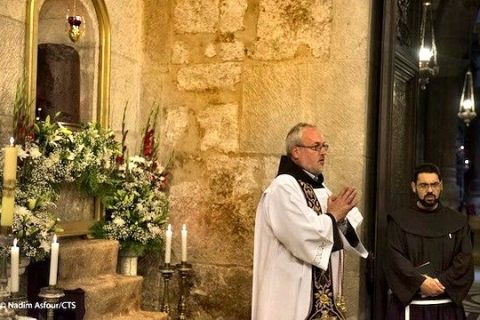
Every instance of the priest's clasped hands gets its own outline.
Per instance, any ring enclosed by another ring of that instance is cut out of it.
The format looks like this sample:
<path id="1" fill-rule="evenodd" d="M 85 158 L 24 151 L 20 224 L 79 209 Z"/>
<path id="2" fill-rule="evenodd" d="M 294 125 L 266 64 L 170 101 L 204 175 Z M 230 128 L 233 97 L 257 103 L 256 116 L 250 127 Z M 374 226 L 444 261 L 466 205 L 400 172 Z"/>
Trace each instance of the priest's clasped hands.
<path id="1" fill-rule="evenodd" d="M 445 288 L 440 281 L 436 278 L 432 278 L 426 275 L 424 275 L 426 278 L 420 287 L 420 292 L 422 297 L 434 297 L 444 293 L 445 289 Z"/>
<path id="2" fill-rule="evenodd" d="M 335 220 L 339 222 L 343 221 L 350 210 L 357 205 L 359 201 L 357 195 L 357 190 L 352 187 L 345 187 L 340 194 L 336 195 L 331 195 L 328 199 L 327 208 L 327 212 L 334 216 Z"/>

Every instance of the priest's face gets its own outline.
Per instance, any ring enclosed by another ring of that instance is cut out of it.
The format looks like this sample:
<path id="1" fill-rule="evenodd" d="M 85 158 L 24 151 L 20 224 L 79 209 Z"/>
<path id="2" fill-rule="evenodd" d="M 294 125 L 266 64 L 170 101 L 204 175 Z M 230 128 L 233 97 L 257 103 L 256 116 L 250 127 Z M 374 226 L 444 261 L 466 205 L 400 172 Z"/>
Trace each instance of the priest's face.
<path id="1" fill-rule="evenodd" d="M 442 183 L 436 173 L 419 173 L 416 183 L 411 182 L 412 190 L 417 196 L 417 203 L 422 207 L 428 209 L 433 209 L 437 207 L 439 200 L 439 198 L 443 188 Z"/>
<path id="2" fill-rule="evenodd" d="M 315 175 L 319 175 L 322 172 L 325 162 L 328 146 L 323 135 L 315 128 L 305 128 L 303 131 L 301 144 L 296 145 L 292 150 L 292 158 L 294 162 L 305 170 Z"/>

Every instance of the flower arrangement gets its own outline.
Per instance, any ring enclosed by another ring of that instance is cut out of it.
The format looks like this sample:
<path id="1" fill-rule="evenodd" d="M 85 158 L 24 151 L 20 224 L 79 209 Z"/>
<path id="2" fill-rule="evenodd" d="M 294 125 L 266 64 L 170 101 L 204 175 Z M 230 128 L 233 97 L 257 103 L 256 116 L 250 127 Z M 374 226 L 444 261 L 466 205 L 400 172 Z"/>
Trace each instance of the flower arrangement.
<path id="1" fill-rule="evenodd" d="M 167 191 L 168 191 L 168 174 L 165 168 L 161 166 L 155 157 L 156 153 L 155 124 L 156 114 L 151 113 L 143 134 L 141 156 L 129 156 L 125 143 L 128 132 L 125 128 L 125 118 L 127 107 L 125 107 L 122 125 L 122 155 L 117 158 L 117 164 L 113 173 L 114 191 L 105 198 L 105 219 L 96 224 L 92 230 L 96 237 L 120 240 L 121 250 L 132 252 L 137 255 L 141 255 L 145 249 L 152 249 L 161 245 L 164 232 L 162 228 L 168 218 L 169 206 Z"/>
<path id="2" fill-rule="evenodd" d="M 105 219 L 94 229 L 99 231 L 94 234 L 99 237 L 119 240 L 123 250 L 131 251 L 140 256 L 145 249 L 160 246 L 163 232 L 161 227 L 165 224 L 168 214 L 169 207 L 167 195 L 165 191 L 165 178 L 163 168 L 158 166 L 152 161 L 140 156 L 128 157 L 126 162 L 118 167 L 115 173 L 117 184 L 114 192 L 105 199 Z"/>
<path id="3" fill-rule="evenodd" d="M 113 131 L 100 128 L 97 124 L 88 124 L 81 130 L 73 132 L 47 117 L 44 121 L 36 122 L 26 137 L 23 144 L 17 145 L 18 157 L 15 217 L 12 229 L 19 242 L 22 253 L 36 260 L 41 260 L 47 256 L 53 233 L 62 231 L 57 225 L 58 221 L 52 210 L 56 208 L 55 203 L 58 199 L 60 190 L 63 184 L 74 182 L 81 191 L 90 195 L 102 197 L 110 192 L 112 185 L 109 176 L 116 158 L 120 151 L 118 143 L 114 139 Z"/>
<path id="4" fill-rule="evenodd" d="M 80 191 L 100 199 L 105 206 L 105 218 L 91 228 L 95 237 L 119 240 L 122 249 L 132 249 L 139 254 L 145 249 L 161 244 L 163 234 L 162 227 L 166 220 L 169 212 L 168 197 L 168 173 L 156 160 L 155 125 L 156 114 L 151 113 L 143 137 L 142 155 L 129 157 L 126 145 L 125 115 L 127 108 L 125 107 L 121 142 L 116 141 L 112 131 L 91 123 L 87 124 L 77 131 L 72 131 L 49 117 L 42 121 L 31 122 L 28 116 L 29 105 L 19 92 L 24 92 L 20 84 L 17 88 L 17 94 L 14 107 L 14 133 L 16 138 L 18 155 L 15 216 L 12 228 L 15 235 L 18 239 L 21 253 L 35 260 L 42 260 L 48 255 L 53 234 L 62 231 L 58 225 L 58 219 L 53 212 L 60 190 L 65 183 L 74 183 Z M 4 173 L 0 172 L 1 180 Z"/>

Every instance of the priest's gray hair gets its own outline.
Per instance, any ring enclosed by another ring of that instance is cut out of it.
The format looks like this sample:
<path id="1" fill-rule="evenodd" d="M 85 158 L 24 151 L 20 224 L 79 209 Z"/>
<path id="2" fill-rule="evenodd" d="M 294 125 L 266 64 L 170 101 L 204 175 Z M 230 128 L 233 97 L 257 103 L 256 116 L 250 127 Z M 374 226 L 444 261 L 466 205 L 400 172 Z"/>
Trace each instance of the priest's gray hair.
<path id="1" fill-rule="evenodd" d="M 316 128 L 316 126 L 311 124 L 305 123 L 299 123 L 290 129 L 290 130 L 287 135 L 285 140 L 286 150 L 287 155 L 290 156 L 291 154 L 292 149 L 297 145 L 301 145 L 302 143 L 302 138 L 303 132 L 305 128 Z"/>

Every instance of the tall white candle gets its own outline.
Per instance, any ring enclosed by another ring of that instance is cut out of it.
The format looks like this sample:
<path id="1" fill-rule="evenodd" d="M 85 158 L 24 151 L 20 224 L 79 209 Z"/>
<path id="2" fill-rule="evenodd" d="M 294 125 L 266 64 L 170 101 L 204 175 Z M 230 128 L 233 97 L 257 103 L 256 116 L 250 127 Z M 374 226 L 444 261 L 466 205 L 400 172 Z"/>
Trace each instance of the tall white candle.
<path id="1" fill-rule="evenodd" d="M 182 256 L 181 260 L 182 262 L 186 262 L 187 260 L 187 229 L 185 224 L 183 224 L 181 232 L 181 236 L 182 252 Z"/>
<path id="2" fill-rule="evenodd" d="M 11 292 L 14 293 L 19 291 L 19 247 L 17 247 L 17 239 L 15 238 L 13 242 L 13 246 L 11 248 Z"/>
<path id="3" fill-rule="evenodd" d="M 14 205 L 15 201 L 14 198 L 16 182 L 17 153 L 17 150 L 14 144 L 14 140 L 12 137 L 10 140 L 10 145 L 4 148 L 3 190 L 2 203 L 2 210 L 0 220 L 0 226 L 11 226 L 13 222 L 14 209 Z"/>
<path id="4" fill-rule="evenodd" d="M 171 229 L 171 224 L 169 224 L 166 233 L 166 239 L 165 258 L 165 264 L 169 264 L 171 260 L 171 247 L 172 237 L 173 233 Z"/>
<path id="5" fill-rule="evenodd" d="M 58 264 L 59 248 L 59 244 L 57 241 L 57 237 L 55 234 L 51 245 L 50 267 L 49 280 L 49 285 L 52 286 L 56 285 L 57 281 Z"/>

